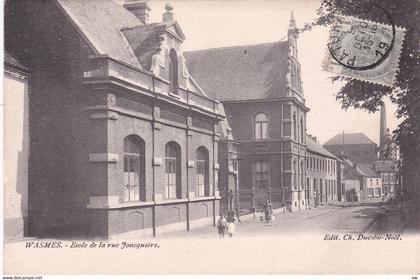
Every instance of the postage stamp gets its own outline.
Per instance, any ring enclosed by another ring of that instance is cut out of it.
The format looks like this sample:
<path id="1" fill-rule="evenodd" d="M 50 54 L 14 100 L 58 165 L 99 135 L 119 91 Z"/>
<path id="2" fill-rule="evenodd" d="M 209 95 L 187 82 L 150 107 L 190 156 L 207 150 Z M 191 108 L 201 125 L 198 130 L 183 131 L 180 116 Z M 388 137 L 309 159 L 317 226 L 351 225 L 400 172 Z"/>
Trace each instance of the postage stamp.
<path id="1" fill-rule="evenodd" d="M 399 60 L 405 29 L 391 25 L 380 23 L 344 16 L 336 16 L 330 31 L 327 54 L 323 67 L 324 70 L 330 72 L 340 75 L 387 86 L 393 86 L 398 68 Z"/>

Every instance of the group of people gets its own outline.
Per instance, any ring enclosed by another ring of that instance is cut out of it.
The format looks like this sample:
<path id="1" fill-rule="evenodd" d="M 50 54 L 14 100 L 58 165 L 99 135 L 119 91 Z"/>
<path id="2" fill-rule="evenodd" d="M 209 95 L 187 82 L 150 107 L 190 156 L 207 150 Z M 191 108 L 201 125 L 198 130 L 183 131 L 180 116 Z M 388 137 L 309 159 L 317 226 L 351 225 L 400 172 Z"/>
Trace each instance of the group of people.
<path id="1" fill-rule="evenodd" d="M 218 234 L 220 238 L 224 238 L 226 232 L 231 239 L 235 233 L 235 218 L 233 217 L 226 218 L 224 215 L 221 215 L 217 223 Z"/>
<path id="2" fill-rule="evenodd" d="M 235 215 L 239 221 L 237 222 L 241 222 L 238 208 L 235 208 L 235 210 L 229 212 L 227 218 L 226 216 L 222 214 L 218 220 L 217 222 L 217 226 L 218 234 L 220 238 L 224 238 L 225 234 L 229 234 L 227 235 L 232 238 L 235 233 L 235 220 L 236 222 Z M 261 216 L 261 220 L 265 220 L 268 223 L 274 221 L 275 218 L 274 213 L 271 202 L 268 199 L 267 202 L 263 205 L 262 212 L 265 216 Z"/>

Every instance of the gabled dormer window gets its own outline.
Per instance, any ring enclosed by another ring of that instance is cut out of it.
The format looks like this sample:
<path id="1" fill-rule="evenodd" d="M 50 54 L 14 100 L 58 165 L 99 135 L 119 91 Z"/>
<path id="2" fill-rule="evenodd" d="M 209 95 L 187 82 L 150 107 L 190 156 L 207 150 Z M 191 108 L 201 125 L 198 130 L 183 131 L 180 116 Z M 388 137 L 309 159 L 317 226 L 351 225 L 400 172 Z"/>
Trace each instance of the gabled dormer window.
<path id="1" fill-rule="evenodd" d="M 170 91 L 171 93 L 178 94 L 178 59 L 176 51 L 173 49 L 171 49 L 169 55 L 169 73 Z"/>

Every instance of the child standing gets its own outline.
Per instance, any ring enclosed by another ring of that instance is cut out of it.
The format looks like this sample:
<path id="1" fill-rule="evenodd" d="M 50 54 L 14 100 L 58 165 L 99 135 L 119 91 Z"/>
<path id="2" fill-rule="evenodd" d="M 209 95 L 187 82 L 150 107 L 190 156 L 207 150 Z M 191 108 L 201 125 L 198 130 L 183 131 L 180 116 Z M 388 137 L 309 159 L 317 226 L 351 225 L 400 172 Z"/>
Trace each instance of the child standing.
<path id="1" fill-rule="evenodd" d="M 235 226 L 234 221 L 235 223 L 235 218 L 231 218 L 228 223 L 228 234 L 231 239 L 235 233 Z"/>

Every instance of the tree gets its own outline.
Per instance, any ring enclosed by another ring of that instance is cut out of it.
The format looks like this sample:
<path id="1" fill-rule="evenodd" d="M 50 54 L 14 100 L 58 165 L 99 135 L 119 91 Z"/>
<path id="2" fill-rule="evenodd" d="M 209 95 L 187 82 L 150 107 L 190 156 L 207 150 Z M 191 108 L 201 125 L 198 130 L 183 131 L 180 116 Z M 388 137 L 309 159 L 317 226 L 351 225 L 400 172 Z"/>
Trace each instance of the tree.
<path id="1" fill-rule="evenodd" d="M 418 76 L 419 72 L 419 43 L 418 30 L 419 26 L 417 14 L 419 3 L 415 0 L 325 0 L 321 0 L 321 4 L 317 12 L 318 16 L 313 23 L 305 25 L 301 31 L 311 30 L 315 26 L 326 26 L 331 23 L 335 15 L 351 16 L 384 23 L 389 22 L 385 10 L 396 26 L 400 26 L 406 28 L 399 64 L 399 70 L 394 87 L 388 87 L 365 82 L 347 77 L 335 76 L 331 81 L 346 81 L 335 97 L 342 105 L 344 109 L 352 107 L 374 112 L 383 104 L 383 97 L 388 96 L 397 106 L 396 116 L 402 121 L 393 133 L 393 137 L 401 152 L 401 160 L 399 164 L 400 172 L 404 179 L 403 188 L 408 197 L 415 197 L 420 200 L 420 97 Z"/>

